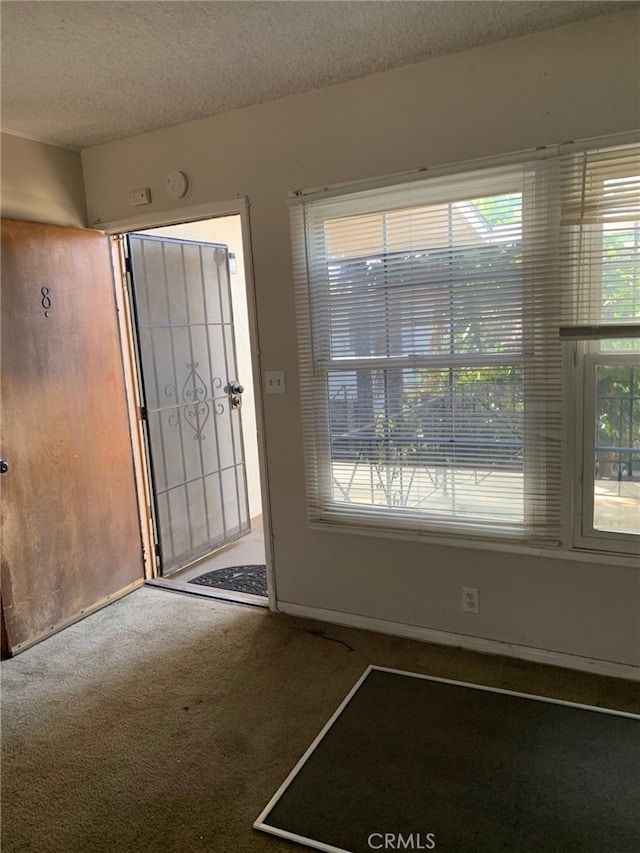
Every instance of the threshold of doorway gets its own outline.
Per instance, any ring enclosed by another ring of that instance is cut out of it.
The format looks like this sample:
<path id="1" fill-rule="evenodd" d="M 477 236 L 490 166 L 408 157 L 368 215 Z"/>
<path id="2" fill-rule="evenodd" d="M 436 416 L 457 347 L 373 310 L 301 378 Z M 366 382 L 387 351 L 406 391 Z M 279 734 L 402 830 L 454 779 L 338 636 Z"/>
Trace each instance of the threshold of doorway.
<path id="1" fill-rule="evenodd" d="M 236 592 L 215 588 L 198 585 L 162 578 L 154 578 L 145 580 L 145 585 L 153 586 L 173 591 L 187 594 L 213 598 L 219 600 L 225 600 L 236 603 L 266 608 L 268 607 L 268 598 L 247 593 Z"/>
<path id="2" fill-rule="evenodd" d="M 241 565 L 265 564 L 265 551 L 263 521 L 261 516 L 256 516 L 251 519 L 251 527 L 249 533 L 184 567 L 166 578 L 160 577 L 146 580 L 146 584 L 173 591 L 266 608 L 268 607 L 268 597 L 242 592 L 190 583 L 189 581 L 208 571 Z"/>

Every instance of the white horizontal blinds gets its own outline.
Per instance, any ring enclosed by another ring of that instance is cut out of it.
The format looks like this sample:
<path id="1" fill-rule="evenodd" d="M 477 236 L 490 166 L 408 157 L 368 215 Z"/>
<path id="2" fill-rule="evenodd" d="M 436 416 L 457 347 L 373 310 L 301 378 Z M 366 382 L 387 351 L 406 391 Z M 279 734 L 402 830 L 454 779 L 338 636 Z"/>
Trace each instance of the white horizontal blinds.
<path id="1" fill-rule="evenodd" d="M 300 366 L 300 393 L 303 423 L 305 472 L 307 489 L 308 518 L 311 522 L 322 519 L 326 501 L 325 497 L 330 491 L 332 479 L 330 442 L 328 438 L 328 421 L 326 385 L 323 374 L 316 371 L 317 358 L 316 345 L 322 346 L 321 336 L 315 333 L 315 324 L 321 321 L 321 315 L 326 309 L 326 305 L 321 306 L 321 295 L 323 288 L 318 286 L 318 281 L 312 283 L 310 247 L 307 241 L 307 208 L 301 205 L 290 208 L 293 267 L 296 303 L 296 320 Z"/>
<path id="2" fill-rule="evenodd" d="M 548 497 L 559 492 L 559 378 L 557 282 L 549 273 L 556 253 L 547 240 L 550 212 L 546 181 L 535 182 L 533 168 L 517 165 L 307 202 L 295 211 L 298 250 L 304 238 L 306 253 L 297 260 L 301 355 L 307 449 L 314 457 L 308 468 L 312 520 L 349 520 L 384 526 L 390 523 L 410 528 L 451 527 L 552 538 L 559 508 Z"/>
<path id="3" fill-rule="evenodd" d="M 561 296 L 558 277 L 559 246 L 558 235 L 559 211 L 557 162 L 551 160 L 534 164 L 526 174 L 523 237 L 524 274 L 522 295 L 523 299 L 525 362 L 524 392 L 525 410 L 524 468 L 525 536 L 530 544 L 559 544 L 561 536 L 562 452 L 562 395 L 563 383 L 561 346 L 558 336 L 558 326 L 561 314 Z"/>
<path id="4" fill-rule="evenodd" d="M 565 300 L 564 325 L 589 326 L 640 323 L 640 144 L 595 150 L 561 158 L 561 171 L 563 262 Z"/>

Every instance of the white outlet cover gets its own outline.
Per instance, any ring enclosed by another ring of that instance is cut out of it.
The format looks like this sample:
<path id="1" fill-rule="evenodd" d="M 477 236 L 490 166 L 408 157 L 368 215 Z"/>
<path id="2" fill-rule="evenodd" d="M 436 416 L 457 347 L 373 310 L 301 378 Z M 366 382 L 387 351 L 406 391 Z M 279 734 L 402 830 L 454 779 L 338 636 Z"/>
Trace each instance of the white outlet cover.
<path id="1" fill-rule="evenodd" d="M 181 199 L 187 194 L 189 187 L 189 181 L 187 175 L 180 171 L 175 171 L 168 174 L 165 179 L 165 190 L 168 197 L 174 199 Z"/>
<path id="2" fill-rule="evenodd" d="M 462 587 L 462 608 L 464 612 L 479 613 L 479 592 L 477 588 L 466 588 Z"/>

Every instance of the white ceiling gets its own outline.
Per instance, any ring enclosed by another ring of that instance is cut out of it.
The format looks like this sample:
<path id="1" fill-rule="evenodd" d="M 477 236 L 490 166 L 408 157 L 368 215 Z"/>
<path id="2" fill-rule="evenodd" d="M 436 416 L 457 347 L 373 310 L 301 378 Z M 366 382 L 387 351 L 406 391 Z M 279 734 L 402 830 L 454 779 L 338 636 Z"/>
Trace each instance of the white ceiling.
<path id="1" fill-rule="evenodd" d="M 35 2 L 31 0 L 2 0 L 0 8 L 2 35 L 1 79 L 3 129 L 77 149 L 296 93 L 395 67 L 638 5 L 637 0 L 587 0 L 583 2 L 511 0 L 444 0 L 330 2 L 197 0 L 158 1 L 152 0 L 95 0 Z"/>

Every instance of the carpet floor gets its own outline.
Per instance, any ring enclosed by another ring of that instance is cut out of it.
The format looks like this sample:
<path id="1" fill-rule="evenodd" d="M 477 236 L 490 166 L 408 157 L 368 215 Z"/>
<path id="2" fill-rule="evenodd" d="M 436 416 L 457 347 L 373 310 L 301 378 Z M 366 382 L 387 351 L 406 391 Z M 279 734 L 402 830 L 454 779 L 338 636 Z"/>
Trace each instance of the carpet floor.
<path id="1" fill-rule="evenodd" d="M 634 712 L 640 711 L 639 686 L 623 681 L 272 614 L 265 610 L 144 587 L 2 665 L 2 853 L 175 853 L 205 851 L 244 853 L 300 850 L 299 846 L 252 829 L 253 822 L 366 667 L 373 664 Z"/>

